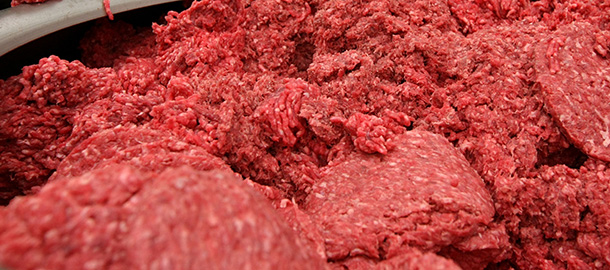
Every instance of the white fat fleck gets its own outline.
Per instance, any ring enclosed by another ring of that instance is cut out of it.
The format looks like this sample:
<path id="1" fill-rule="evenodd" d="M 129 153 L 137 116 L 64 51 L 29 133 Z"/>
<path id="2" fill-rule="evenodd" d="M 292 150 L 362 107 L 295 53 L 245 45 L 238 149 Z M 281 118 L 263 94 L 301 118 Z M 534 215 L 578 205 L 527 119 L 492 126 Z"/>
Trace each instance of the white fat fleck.
<path id="1" fill-rule="evenodd" d="M 127 232 L 128 230 L 127 224 L 123 221 L 119 223 L 119 230 L 122 232 Z"/>
<path id="2" fill-rule="evenodd" d="M 59 234 L 57 230 L 56 229 L 52 229 L 48 231 L 44 234 L 44 239 L 52 239 L 57 238 Z"/>
<path id="3" fill-rule="evenodd" d="M 288 204 L 289 202 L 290 204 L 290 200 L 287 199 L 283 199 L 280 203 L 280 208 L 286 208 Z"/>
<path id="4" fill-rule="evenodd" d="M 88 261 L 84 264 L 84 268 L 87 269 L 98 269 L 102 268 L 103 263 L 101 261 L 97 260 L 90 260 L 92 261 Z"/>
<path id="5" fill-rule="evenodd" d="M 352 250 L 351 249 L 350 254 L 353 255 L 365 254 L 364 250 L 358 248 L 356 248 Z"/>
<path id="6" fill-rule="evenodd" d="M 424 182 L 425 180 L 424 178 L 417 176 L 413 176 L 413 179 L 411 179 L 415 182 Z"/>
<path id="7" fill-rule="evenodd" d="M 607 131 L 601 131 L 602 138 L 604 139 L 602 143 L 604 147 L 608 147 L 610 144 L 610 139 L 609 132 Z"/>
<path id="8" fill-rule="evenodd" d="M 244 225 L 243 221 L 239 219 L 235 219 L 234 221 L 235 227 L 239 233 L 240 232 L 241 232 L 244 226 Z"/>
<path id="9" fill-rule="evenodd" d="M 174 185 L 176 188 L 181 190 L 186 186 L 186 182 L 188 182 L 188 179 L 183 177 L 179 177 L 181 178 L 176 179 L 174 183 Z"/>

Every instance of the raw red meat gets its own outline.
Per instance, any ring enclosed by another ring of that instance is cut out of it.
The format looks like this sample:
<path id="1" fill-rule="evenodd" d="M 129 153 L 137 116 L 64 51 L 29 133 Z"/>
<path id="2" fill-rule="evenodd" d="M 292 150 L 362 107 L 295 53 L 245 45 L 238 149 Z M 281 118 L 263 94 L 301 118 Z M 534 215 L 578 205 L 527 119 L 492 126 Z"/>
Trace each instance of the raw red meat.
<path id="1" fill-rule="evenodd" d="M 88 69 L 79 61 L 69 62 L 52 56 L 40 60 L 40 64 L 24 67 L 22 75 L 0 82 L 0 92 L 3 98 L 0 110 L 0 166 L 0 175 L 1 199 L 7 199 L 43 184 L 62 159 L 67 155 L 78 141 L 78 135 L 71 133 L 79 111 L 94 101 L 109 97 L 118 86 L 117 74 L 111 68 L 97 69 Z"/>
<path id="2" fill-rule="evenodd" d="M 86 32 L 85 37 L 81 40 L 80 47 L 82 54 L 81 60 L 86 66 L 95 68 L 106 67 L 112 67 L 115 61 L 119 61 L 123 57 L 136 57 L 140 59 L 150 57 L 154 55 L 154 41 L 155 37 L 149 29 L 138 29 L 127 23 L 122 21 L 111 22 L 106 20 L 98 20 L 93 27 Z M 139 44 L 138 50 L 134 50 L 134 44 Z"/>
<path id="3" fill-rule="evenodd" d="M 588 23 L 575 23 L 561 27 L 544 41 L 545 46 L 539 46 L 536 59 L 537 80 L 545 97 L 545 105 L 555 120 L 575 146 L 588 155 L 606 161 L 610 161 L 610 102 L 606 99 L 610 94 L 610 68 L 607 57 L 610 57 L 610 32 L 600 30 Z"/>
<path id="4" fill-rule="evenodd" d="M 110 0 L 103 0 L 103 4 L 105 12 L 110 20 L 114 20 L 114 16 L 110 8 Z"/>
<path id="5" fill-rule="evenodd" d="M 509 230 L 519 235 L 520 242 L 515 247 L 515 253 L 519 254 L 515 259 L 515 263 L 522 269 L 536 269 L 540 268 L 553 269 L 606 269 L 610 259 L 607 253 L 600 251 L 610 242 L 608 222 L 610 214 L 606 206 L 610 199 L 608 185 L 610 177 L 607 163 L 596 160 L 588 160 L 579 170 L 560 165 L 541 168 L 540 174 L 528 178 L 512 179 L 499 179 L 502 183 L 502 188 L 497 190 L 498 203 L 497 204 L 498 214 L 503 216 Z"/>
<path id="6" fill-rule="evenodd" d="M 374 260 L 364 257 L 353 257 L 346 261 L 334 264 L 335 269 L 365 269 L 384 270 L 399 269 L 422 270 L 457 270 L 462 269 L 454 262 L 448 259 L 435 254 L 431 252 L 424 253 L 414 248 L 410 249 L 404 250 L 400 255 L 378 263 Z"/>
<path id="7" fill-rule="evenodd" d="M 50 183 L 38 194 L 16 199 L 6 208 L 0 210 L 0 262 L 5 266 L 17 269 L 37 269 L 42 265 L 47 269 L 191 269 L 195 268 L 216 269 L 277 269 L 287 267 L 291 269 L 324 269 L 321 259 L 302 246 L 295 234 L 263 199 L 233 174 L 214 170 L 206 172 L 185 167 L 166 170 L 158 174 L 138 170 L 126 165 L 115 165 L 92 171 L 78 177 L 61 179 Z"/>
<path id="8" fill-rule="evenodd" d="M 124 127 L 120 126 L 96 133 L 81 143 L 64 159 L 50 179 L 79 176 L 91 170 L 104 168 L 113 164 L 128 164 L 141 170 L 149 172 L 159 172 L 171 167 L 189 166 L 195 169 L 204 171 L 214 169 L 231 172 L 230 167 L 221 159 L 210 154 L 201 147 L 186 143 L 164 131 L 160 131 L 145 127 Z"/>
<path id="9" fill-rule="evenodd" d="M 507 1 L 378 0 L 374 1 L 324 0 L 196 0 L 185 12 L 169 12 L 164 21 L 149 28 L 135 28 L 121 22 L 99 23 L 82 39 L 83 64 L 49 57 L 14 77 L 0 81 L 0 203 L 7 204 L 14 196 L 45 191 L 47 178 L 56 170 L 52 184 L 93 169 L 125 163 L 158 173 L 169 167 L 189 165 L 198 170 L 217 168 L 238 173 L 265 196 L 301 239 L 302 248 L 315 250 L 333 268 L 388 268 L 415 267 L 411 262 L 429 259 L 447 267 L 502 269 L 608 269 L 610 264 L 605 251 L 608 247 L 608 164 L 604 116 L 608 110 L 605 100 L 610 15 L 607 2 L 575 0 Z M 463 173 L 456 183 L 432 173 L 454 173 L 450 166 Z M 412 211 L 417 206 L 429 207 L 402 220 L 391 214 Z M 314 196 L 321 191 L 337 194 L 336 203 Z M 343 194 L 354 181 L 362 191 Z M 410 134 L 421 134 L 420 144 L 409 143 Z M 421 177 L 422 184 L 404 180 Z M 582 97 L 582 101 L 570 103 L 572 97 Z M 343 218 L 346 226 L 333 227 Z M 362 236 L 348 229 L 363 229 Z M 143 225 L 140 230 L 156 230 Z M 351 178 L 340 173 L 359 175 Z"/>
<path id="10" fill-rule="evenodd" d="M 369 155 L 356 152 L 346 157 L 346 161 L 337 161 L 326 168 L 322 176 L 314 185 L 303 205 L 304 210 L 311 214 L 314 223 L 318 224 L 328 259 L 336 262 L 360 255 L 375 260 L 391 259 L 403 253 L 406 247 L 415 247 L 428 251 L 437 252 L 451 244 L 463 251 L 495 249 L 499 255 L 508 247 L 508 237 L 493 245 L 491 240 L 502 235 L 487 235 L 485 232 L 493 219 L 494 213 L 491 197 L 480 178 L 456 149 L 443 137 L 424 131 L 409 131 L 392 139 L 397 146 L 385 156 Z M 486 241 L 472 241 L 468 244 L 458 244 L 478 235 L 483 235 Z M 472 268 L 481 269 L 498 257 L 491 257 Z"/>

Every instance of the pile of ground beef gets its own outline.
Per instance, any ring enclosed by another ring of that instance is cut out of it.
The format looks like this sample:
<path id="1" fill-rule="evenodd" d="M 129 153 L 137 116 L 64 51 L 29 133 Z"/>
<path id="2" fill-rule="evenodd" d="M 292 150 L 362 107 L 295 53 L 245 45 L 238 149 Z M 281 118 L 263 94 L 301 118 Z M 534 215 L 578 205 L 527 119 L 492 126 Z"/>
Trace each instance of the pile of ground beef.
<path id="1" fill-rule="evenodd" d="M 172 12 L 150 28 L 136 28 L 123 22 L 98 21 L 81 42 L 82 60 L 70 62 L 51 56 L 23 69 L 23 73 L 0 81 L 0 202 L 0 255 L 0 264 L 19 269 L 124 267 L 161 268 L 228 268 L 276 269 L 279 264 L 301 269 L 610 269 L 610 104 L 610 4 L 601 1 L 561 0 L 524 1 L 398 0 L 361 1 L 343 0 L 200 0 L 181 13 Z"/>
<path id="2" fill-rule="evenodd" d="M 186 167 L 165 170 L 158 174 L 136 169 L 131 166 L 114 164 L 101 169 L 95 169 L 78 177 L 55 180 L 34 196 L 15 199 L 8 208 L 0 210 L 4 220 L 0 224 L 1 232 L 0 260 L 9 267 L 17 269 L 64 269 L 69 268 L 92 269 L 276 269 L 286 267 L 292 269 L 319 269 L 324 267 L 324 262 L 309 250 L 303 248 L 295 234 L 264 199 L 231 173 L 213 170 L 207 172 Z"/>

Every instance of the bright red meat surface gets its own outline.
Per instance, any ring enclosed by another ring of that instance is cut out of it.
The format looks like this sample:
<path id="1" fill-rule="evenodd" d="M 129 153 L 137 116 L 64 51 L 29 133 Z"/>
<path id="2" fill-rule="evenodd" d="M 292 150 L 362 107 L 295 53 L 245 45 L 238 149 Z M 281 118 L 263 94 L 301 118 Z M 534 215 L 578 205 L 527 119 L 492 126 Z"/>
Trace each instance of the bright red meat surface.
<path id="1" fill-rule="evenodd" d="M 325 260 L 328 268 L 367 269 L 425 268 L 430 261 L 444 269 L 610 269 L 610 210 L 610 139 L 609 74 L 610 6 L 603 2 L 572 0 L 511 1 L 413 0 L 407 1 L 297 0 L 196 0 L 184 12 L 169 12 L 165 19 L 149 28 L 136 28 L 124 22 L 99 21 L 82 39 L 82 60 L 70 62 L 51 56 L 23 69 L 22 74 L 0 81 L 0 200 L 6 205 L 1 211 L 18 215 L 31 214 L 19 204 L 36 200 L 53 212 L 63 209 L 54 204 L 75 180 L 97 172 L 90 185 L 95 186 L 108 167 L 133 166 L 132 176 L 176 172 L 176 167 L 187 166 L 194 174 L 214 168 L 239 175 L 250 185 L 239 192 L 253 188 L 267 196 L 276 213 L 293 229 L 280 235 L 294 234 L 306 257 L 309 248 Z M 61 247 L 35 245 L 27 247 L 40 254 L 26 267 L 35 266 Z M 26 240 L 9 235 L 2 242 L 7 251 L 17 253 Z M 69 236 L 83 242 L 92 232 L 73 215 L 66 222 L 86 231 Z M 165 238 L 167 233 L 150 221 L 136 228 Z M 153 199 L 141 201 L 142 206 L 160 204 L 169 212 L 183 207 Z M 178 246 L 167 245 L 167 250 L 149 249 L 147 254 L 177 254 Z M 177 201 L 191 193 L 187 189 L 166 195 Z M 44 240 L 44 235 L 24 231 L 31 243 Z M 140 217 L 147 221 L 160 213 L 146 208 Z M 7 257 L 0 257 L 0 264 L 19 267 Z M 86 194 L 102 196 L 105 189 L 91 189 Z M 225 216 L 222 222 L 239 221 L 238 217 Z M 84 258 L 98 256 L 82 248 Z M 109 252 L 99 259 L 112 262 Z M 107 204 L 100 204 L 100 211 L 110 211 Z M 4 217 L 0 224 L 17 221 Z M 167 260 L 171 267 L 183 262 Z"/>

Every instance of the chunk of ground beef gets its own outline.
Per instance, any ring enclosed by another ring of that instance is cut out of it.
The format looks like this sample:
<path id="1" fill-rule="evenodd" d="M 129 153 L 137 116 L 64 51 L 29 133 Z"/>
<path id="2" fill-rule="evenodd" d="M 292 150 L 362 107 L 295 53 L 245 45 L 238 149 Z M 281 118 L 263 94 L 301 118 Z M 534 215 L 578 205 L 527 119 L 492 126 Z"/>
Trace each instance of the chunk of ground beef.
<path id="1" fill-rule="evenodd" d="M 536 69 L 538 73 L 538 82 L 545 98 L 545 104 L 554 119 L 574 145 L 588 155 L 606 161 L 610 161 L 610 106 L 606 99 L 610 89 L 610 67 L 606 58 L 610 56 L 609 48 L 610 44 L 610 32 L 600 30 L 588 23 L 575 23 L 561 27 L 556 31 L 543 43 L 547 46 L 539 46 L 536 61 Z"/>
<path id="2" fill-rule="evenodd" d="M 0 87 L 3 98 L 0 114 L 0 181 L 3 188 L 0 196 L 4 199 L 29 192 L 32 188 L 43 184 L 62 159 L 70 152 L 78 138 L 72 131 L 80 110 L 97 100 L 109 97 L 118 85 L 116 73 L 111 68 L 99 69 L 88 69 L 79 61 L 69 62 L 52 56 L 43 59 L 36 65 L 24 67 L 22 75 L 0 82 Z"/>
<path id="3" fill-rule="evenodd" d="M 509 230 L 519 235 L 520 242 L 515 246 L 516 264 L 523 269 L 534 269 L 538 266 L 549 268 L 571 269 L 603 269 L 610 261 L 608 255 L 600 250 L 608 244 L 608 213 L 605 209 L 609 199 L 607 186 L 609 179 L 607 162 L 590 159 L 579 169 L 573 169 L 563 165 L 541 168 L 540 173 L 528 178 L 512 179 L 502 179 L 502 188 L 497 189 L 498 202 L 497 207 L 499 215 L 503 216 Z"/>
<path id="4" fill-rule="evenodd" d="M 286 267 L 293 269 L 323 269 L 323 261 L 301 245 L 295 234 L 262 198 L 232 174 L 215 170 L 204 172 L 187 167 L 166 170 L 158 174 L 138 170 L 128 165 L 115 165 L 100 169 L 94 170 L 77 177 L 60 179 L 50 183 L 38 194 L 14 200 L 11 205 L 0 210 L 0 264 L 17 269 L 36 269 L 43 265 L 48 269 L 80 268 L 85 269 L 128 269 L 175 268 L 185 269 L 202 267 L 208 269 L 275 269 Z"/>
<path id="5" fill-rule="evenodd" d="M 386 155 L 369 155 L 356 152 L 346 157 L 345 161 L 337 161 L 326 168 L 322 176 L 314 185 L 311 192 L 303 204 L 303 209 L 312 216 L 313 222 L 318 224 L 328 258 L 333 261 L 340 261 L 361 255 L 374 260 L 385 260 L 400 255 L 406 247 L 415 247 L 428 251 L 437 252 L 447 246 L 453 245 L 468 251 L 483 249 L 497 250 L 498 254 L 508 247 L 508 238 L 496 245 L 487 245 L 493 237 L 484 241 L 472 241 L 470 245 L 456 245 L 469 238 L 484 234 L 494 217 L 494 209 L 491 198 L 482 181 L 458 151 L 443 137 L 424 131 L 410 131 L 392 138 L 396 147 Z M 497 257 L 490 257 L 475 268 L 482 269 Z"/>
<path id="6" fill-rule="evenodd" d="M 152 129 L 147 127 L 125 127 L 121 126 L 96 133 L 78 145 L 60 164 L 50 180 L 61 178 L 78 176 L 91 170 L 104 168 L 116 164 L 128 164 L 141 170 L 151 172 L 159 172 L 171 167 L 189 166 L 195 169 L 204 171 L 214 169 L 231 172 L 230 167 L 221 159 L 210 154 L 201 147 L 186 143 L 166 132 Z"/>
<path id="7" fill-rule="evenodd" d="M 386 270 L 395 269 L 444 270 L 456 270 L 463 269 L 450 259 L 442 257 L 431 252 L 422 252 L 417 249 L 413 248 L 404 250 L 400 255 L 381 262 L 376 262 L 376 261 L 366 257 L 354 257 L 338 263 L 334 263 L 333 266 L 337 269 L 365 269 Z"/>
<path id="8" fill-rule="evenodd" d="M 125 57 L 130 57 L 144 58 L 154 56 L 155 42 L 154 44 L 155 37 L 149 28 L 136 28 L 130 24 L 122 21 L 113 22 L 106 20 L 98 20 L 93 27 L 89 29 L 81 41 L 79 46 L 82 53 L 81 61 L 89 67 L 97 68 L 104 67 L 112 67 L 115 61 L 123 61 Z"/>

